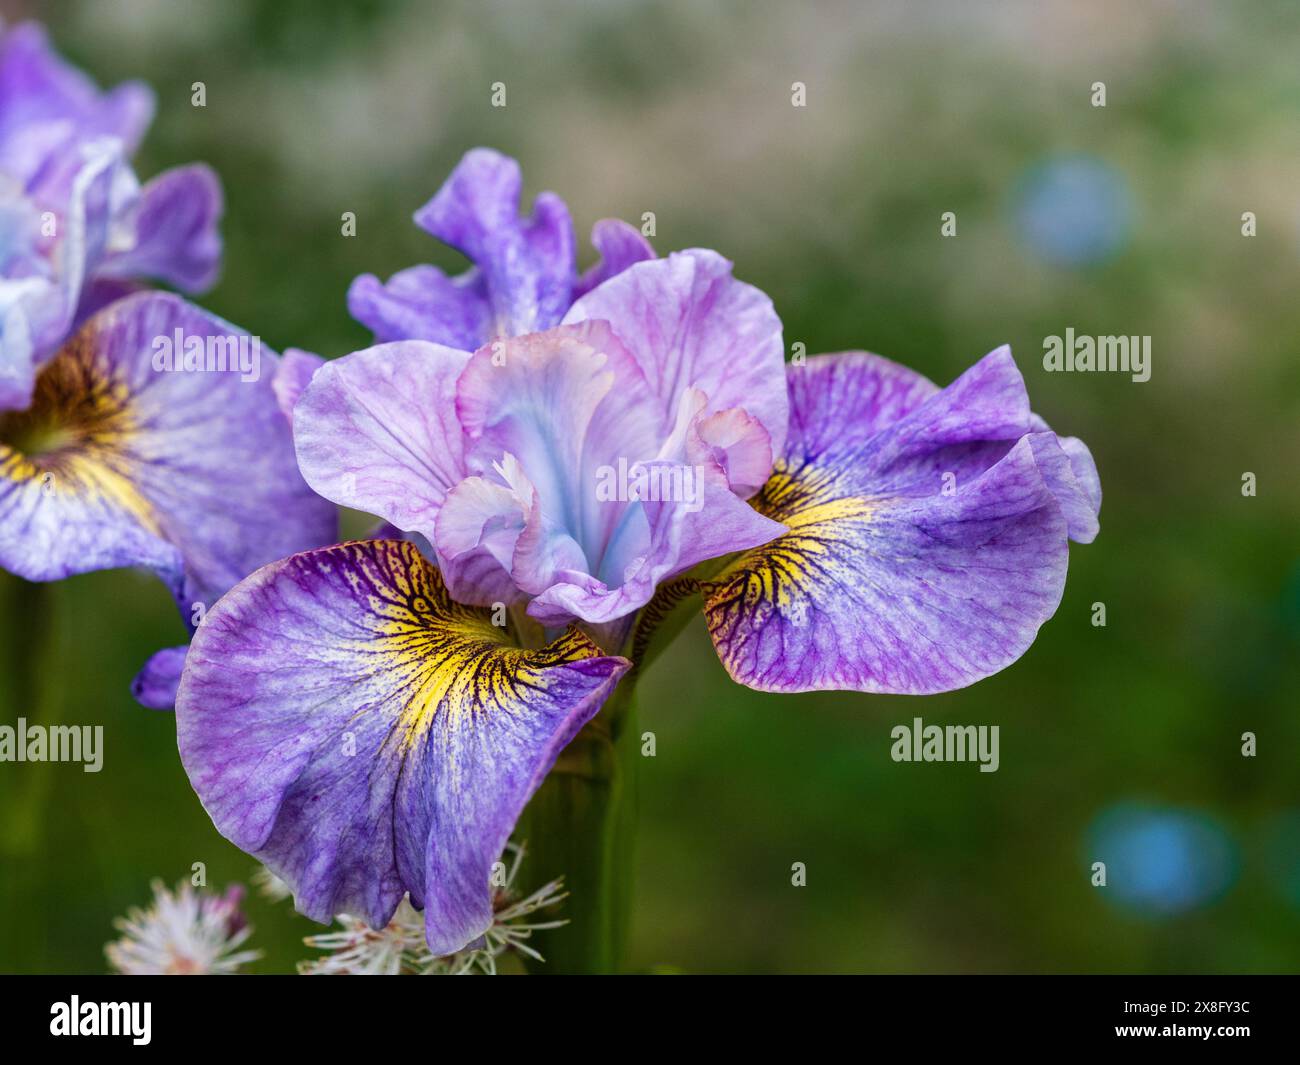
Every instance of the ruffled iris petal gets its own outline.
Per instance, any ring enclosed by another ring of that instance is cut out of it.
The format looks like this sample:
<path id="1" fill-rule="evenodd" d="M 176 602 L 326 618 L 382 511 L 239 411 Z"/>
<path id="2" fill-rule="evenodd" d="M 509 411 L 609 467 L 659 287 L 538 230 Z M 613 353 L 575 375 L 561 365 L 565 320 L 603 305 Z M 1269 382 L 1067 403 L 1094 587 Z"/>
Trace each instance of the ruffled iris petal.
<path id="1" fill-rule="evenodd" d="M 761 690 L 794 691 L 834 688 L 918 694 L 961 688 L 1003 668 L 1025 652 L 1042 623 L 1054 613 L 1064 588 L 1069 533 L 1088 539 L 1097 529 L 1089 467 L 1076 447 L 1072 456 L 1030 411 L 1022 380 L 1006 348 L 993 352 L 942 392 L 921 376 L 873 355 L 824 356 L 790 369 L 791 433 L 785 456 L 754 502 L 758 510 L 789 527 L 787 534 L 739 558 L 706 588 L 706 617 L 719 655 L 734 679 Z"/>
<path id="2" fill-rule="evenodd" d="M 788 411 L 781 324 L 768 297 L 754 287 L 733 279 L 731 263 L 713 251 L 690 250 L 631 266 L 579 299 L 564 318 L 566 323 L 604 319 L 637 360 L 665 418 L 671 423 L 688 388 L 698 389 L 707 396 L 709 413 L 740 407 L 761 422 L 770 437 L 773 453 L 780 454 L 785 440 Z"/>
<path id="3" fill-rule="evenodd" d="M 363 914 L 375 928 L 386 924 L 405 891 L 425 910 L 428 944 L 436 954 L 452 953 L 482 934 L 493 920 L 488 876 L 524 806 L 569 740 L 595 714 L 629 664 L 606 656 L 575 630 L 539 650 L 518 650 L 482 610 L 456 605 L 414 545 L 396 541 L 365 541 L 305 553 L 270 565 L 238 586 L 207 616 L 192 645 L 177 704 L 178 742 L 191 782 L 222 834 L 265 863 L 293 888 L 300 911 L 322 922 L 341 912 Z"/>
<path id="4" fill-rule="evenodd" d="M 16 260 L 9 257 L 0 276 L 0 305 L 5 343 L 0 352 L 0 410 L 23 409 L 30 403 L 38 369 L 59 347 L 75 323 L 83 290 L 109 241 L 113 215 L 136 194 L 135 180 L 115 142 L 100 142 L 86 151 L 72 180 L 64 207 L 54 253 L 34 262 L 26 246 Z M 31 216 L 37 211 L 34 201 L 8 201 L 4 214 L 16 221 L 24 210 Z"/>
<path id="5" fill-rule="evenodd" d="M 40 373 L 31 409 L 0 416 L 0 565 L 31 580 L 48 580 L 97 569 L 131 565 L 152 567 L 169 583 L 187 614 L 193 601 L 212 602 L 244 576 L 267 561 L 335 539 L 334 508 L 310 491 L 297 471 L 288 427 L 270 387 L 275 355 L 261 351 L 261 376 L 247 381 L 231 371 L 181 372 L 153 369 L 156 338 L 214 338 L 233 346 L 246 334 L 173 296 L 144 292 L 119 301 L 93 318 Z"/>
<path id="6" fill-rule="evenodd" d="M 50 46 L 46 32 L 38 23 L 24 23 L 0 34 L 0 170 L 46 201 L 62 199 L 68 176 L 77 167 L 76 148 L 81 142 L 109 136 L 121 141 L 126 156 L 135 152 L 154 114 L 153 92 L 140 82 L 129 82 L 102 93 L 86 75 L 66 63 Z"/>
<path id="7" fill-rule="evenodd" d="M 575 278 L 573 230 L 567 209 L 558 197 L 544 192 L 536 198 L 531 217 L 519 217 L 522 178 L 517 162 L 497 152 L 479 148 L 467 153 L 435 196 L 415 214 L 415 222 L 432 235 L 466 255 L 474 267 L 461 277 L 449 278 L 432 266 L 419 266 L 397 273 L 385 285 L 369 274 L 355 279 L 349 293 L 349 311 L 376 334 L 376 340 L 423 339 L 471 351 L 497 336 L 512 336 L 546 329 L 558 322 L 571 303 Z"/>
<path id="8" fill-rule="evenodd" d="M 370 274 L 358 276 L 348 290 L 348 308 L 353 317 L 372 331 L 377 343 L 413 339 L 474 351 L 494 338 L 544 331 L 559 323 L 572 301 L 638 262 L 655 257 L 653 249 L 636 228 L 615 219 L 603 219 L 594 225 L 591 238 L 601 259 L 578 278 L 571 220 L 563 201 L 549 192 L 537 195 L 530 217 L 519 216 L 522 175 L 516 161 L 487 148 L 468 151 L 436 195 L 415 214 L 415 221 L 430 234 L 466 255 L 472 266 L 454 278 L 429 265 L 418 265 L 395 273 L 385 282 Z"/>
<path id="9" fill-rule="evenodd" d="M 591 235 L 591 242 L 600 254 L 600 260 L 581 275 L 574 290 L 575 300 L 638 262 L 657 258 L 653 248 L 637 228 L 619 219 L 602 219 L 594 224 Z"/>
<path id="10" fill-rule="evenodd" d="M 491 336 L 509 336 L 544 330 L 558 323 L 572 299 L 575 252 L 572 226 L 566 206 L 554 194 L 542 193 L 536 197 L 531 217 L 518 217 L 522 178 L 518 162 L 497 152 L 481 148 L 468 151 L 436 195 L 414 215 L 416 223 L 439 240 L 464 253 L 483 278 L 492 315 Z"/>
<path id="11" fill-rule="evenodd" d="M 504 454 L 514 455 L 540 498 L 545 515 L 563 528 L 593 554 L 599 554 L 618 509 L 600 503 L 596 496 L 597 470 L 604 466 L 653 458 L 665 428 L 654 406 L 644 402 L 646 383 L 635 361 L 604 322 L 589 322 L 522 337 L 499 340 L 477 351 L 457 385 L 457 413 L 470 442 L 469 463 L 475 473 L 488 474 Z"/>
<path id="12" fill-rule="evenodd" d="M 605 321 L 587 321 L 523 337 L 498 340 L 476 352 L 457 384 L 457 411 L 467 439 L 466 464 L 475 475 L 453 491 L 439 519 L 435 542 L 457 596 L 475 602 L 512 601 L 502 590 L 504 574 L 531 599 L 528 613 L 549 625 L 562 625 L 574 617 L 600 624 L 622 617 L 648 602 L 657 582 L 706 559 L 766 542 L 782 530 L 736 497 L 709 452 L 708 464 L 694 467 L 677 460 L 658 460 L 670 427 L 657 403 L 646 401 L 648 388 L 641 369 Z M 677 494 L 638 498 L 637 469 L 662 474 L 659 484 L 677 488 Z"/>
<path id="13" fill-rule="evenodd" d="M 106 254 L 95 270 L 98 279 L 125 280 L 145 277 L 165 282 L 191 294 L 204 291 L 216 282 L 222 254 L 222 243 L 218 228 L 224 206 L 220 182 L 209 166 L 194 164 L 171 169 L 145 183 L 128 217 L 118 223 L 133 234 L 126 248 Z"/>

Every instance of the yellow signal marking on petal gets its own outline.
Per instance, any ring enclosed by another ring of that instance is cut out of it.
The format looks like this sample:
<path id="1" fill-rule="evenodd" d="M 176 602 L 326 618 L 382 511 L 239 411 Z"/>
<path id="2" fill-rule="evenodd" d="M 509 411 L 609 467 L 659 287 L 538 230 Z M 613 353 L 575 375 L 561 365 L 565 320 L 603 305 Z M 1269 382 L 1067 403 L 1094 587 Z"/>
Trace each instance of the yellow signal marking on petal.
<path id="1" fill-rule="evenodd" d="M 853 525 L 869 522 L 880 502 L 853 495 L 839 495 L 835 471 L 806 466 L 795 472 L 779 461 L 767 483 L 752 502 L 759 512 L 786 525 L 789 531 L 769 543 L 739 555 L 719 576 L 705 584 L 705 611 L 713 628 L 716 613 L 739 609 L 749 611 L 796 608 L 811 584 L 834 578 L 827 570 L 835 565 L 835 547 L 845 545 Z"/>
<path id="2" fill-rule="evenodd" d="M 126 384 L 110 377 L 96 357 L 95 337 L 84 332 L 66 344 L 38 376 L 31 405 L 27 410 L 0 415 L 0 476 L 15 483 L 39 482 L 43 490 L 65 496 L 101 501 L 134 517 L 147 531 L 157 534 L 160 528 L 152 506 L 137 488 L 132 473 L 131 442 L 135 431 Z"/>
<path id="3" fill-rule="evenodd" d="M 385 683 L 406 694 L 393 727 L 398 755 L 403 755 L 427 734 L 441 715 L 449 729 L 471 726 L 478 714 L 526 704 L 530 691 L 543 688 L 547 669 L 602 654 L 598 646 L 574 628 L 544 648 L 528 651 L 512 644 L 507 630 L 492 624 L 489 610 L 457 604 L 449 597 L 435 568 L 409 542 L 381 541 L 339 547 L 353 549 L 357 565 L 346 570 L 349 581 L 379 619 L 372 638 L 354 643 L 353 650 L 380 654 Z"/>

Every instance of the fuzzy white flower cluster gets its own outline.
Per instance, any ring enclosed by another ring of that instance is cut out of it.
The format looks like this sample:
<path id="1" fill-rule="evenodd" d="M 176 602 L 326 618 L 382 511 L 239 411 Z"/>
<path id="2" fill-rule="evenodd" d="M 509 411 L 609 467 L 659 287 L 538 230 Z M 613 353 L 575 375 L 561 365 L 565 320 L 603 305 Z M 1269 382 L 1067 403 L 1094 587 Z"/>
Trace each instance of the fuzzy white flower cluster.
<path id="1" fill-rule="evenodd" d="M 561 878 L 548 883 L 525 898 L 517 898 L 513 887 L 525 851 L 521 844 L 508 844 L 503 879 L 494 894 L 494 922 L 479 942 L 450 956 L 435 956 L 430 952 L 425 939 L 423 915 L 404 897 L 389 924 L 380 930 L 371 929 L 363 919 L 343 914 L 336 919 L 339 929 L 304 939 L 305 944 L 324 953 L 321 957 L 300 962 L 298 968 L 302 975 L 496 975 L 498 959 L 512 951 L 540 961 L 545 959 L 527 942 L 536 931 L 563 926 L 564 920 L 532 921 L 531 916 L 559 904 L 566 897 Z"/>
<path id="2" fill-rule="evenodd" d="M 154 900 L 147 909 L 134 908 L 113 923 L 123 937 L 105 946 L 105 953 L 112 968 L 123 975 L 209 975 L 237 973 L 241 966 L 262 956 L 259 950 L 238 950 L 252 932 L 239 907 L 244 889 L 234 885 L 221 895 L 204 890 L 195 891 L 187 882 L 180 883 L 173 894 L 160 879 L 152 881 Z"/>

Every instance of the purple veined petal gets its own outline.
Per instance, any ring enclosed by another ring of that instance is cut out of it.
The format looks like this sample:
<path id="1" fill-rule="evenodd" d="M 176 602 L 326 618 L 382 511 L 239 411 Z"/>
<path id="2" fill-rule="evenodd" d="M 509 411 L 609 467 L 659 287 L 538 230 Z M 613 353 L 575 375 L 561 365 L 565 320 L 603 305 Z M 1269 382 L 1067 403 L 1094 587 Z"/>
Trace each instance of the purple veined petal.
<path id="1" fill-rule="evenodd" d="M 127 82 L 108 92 L 101 92 L 90 79 L 60 58 L 50 46 L 42 26 L 28 21 L 0 34 L 0 170 L 19 180 L 27 189 L 40 191 L 42 199 L 50 201 L 58 149 L 101 136 L 120 139 L 128 156 L 134 153 L 153 117 L 154 95 L 142 82 Z"/>
<path id="2" fill-rule="evenodd" d="M 289 429 L 269 387 L 276 357 L 248 335 L 172 295 L 150 292 L 126 297 L 94 317 L 41 372 L 30 409 L 0 415 L 0 565 L 30 580 L 49 580 L 98 569 L 135 565 L 154 568 L 170 586 L 185 612 L 194 601 L 212 602 L 244 576 L 269 560 L 335 540 L 336 518 L 333 508 L 310 491 L 296 469 Z M 167 369 L 165 358 L 180 338 L 182 348 L 193 338 L 215 357 L 246 362 L 248 371 Z"/>
<path id="3" fill-rule="evenodd" d="M 1071 519 L 1071 539 L 1081 542 L 1091 542 L 1097 531 L 1096 518 L 1100 510 L 1102 499 L 1101 483 L 1095 462 L 1089 449 L 1083 441 L 1074 437 L 1055 437 L 1056 442 L 1068 458 L 1069 464 L 1068 470 L 1058 467 L 1060 475 L 1054 479 L 1054 489 L 1061 498 L 1063 507 L 1068 508 L 1071 497 L 1076 496 L 1085 504 L 1084 510 L 1091 511 L 1091 515 L 1076 512 L 1072 518 L 1067 508 L 1067 517 Z M 1048 423 L 1038 415 L 1031 415 L 1031 430 L 1037 433 L 1051 433 Z"/>
<path id="4" fill-rule="evenodd" d="M 1002 669 L 1022 655 L 1061 600 L 1067 565 L 1068 512 L 1076 512 L 1084 493 L 1071 490 L 1063 499 L 1064 453 L 1047 433 L 1033 433 L 1022 381 L 1007 353 L 1000 348 L 942 391 L 903 367 L 864 353 L 820 357 L 790 371 L 791 435 L 785 456 L 754 502 L 759 511 L 789 526 L 787 534 L 741 557 L 706 587 L 705 615 L 719 656 L 734 679 L 762 691 L 837 689 L 922 694 L 961 688 Z"/>
<path id="5" fill-rule="evenodd" d="M 479 148 L 468 151 L 436 195 L 415 214 L 415 222 L 433 236 L 466 255 L 483 281 L 490 314 L 489 330 L 474 348 L 497 336 L 513 336 L 546 330 L 558 323 L 571 303 L 575 276 L 575 246 L 571 221 L 565 204 L 553 193 L 538 194 L 529 219 L 518 216 L 522 179 L 518 162 L 491 149 Z"/>
<path id="6" fill-rule="evenodd" d="M 813 373 L 793 365 L 788 368 L 791 397 L 789 425 L 790 439 L 786 452 L 797 455 L 821 455 L 842 444 L 856 446 L 897 423 L 941 390 L 923 375 L 883 357 L 865 352 L 838 352 L 813 357 Z"/>
<path id="7" fill-rule="evenodd" d="M 132 682 L 132 695 L 140 704 L 148 709 L 171 711 L 175 707 L 177 692 L 189 646 L 185 644 L 160 650 L 152 655 Z"/>
<path id="8" fill-rule="evenodd" d="M 192 642 L 177 702 L 178 745 L 189 779 L 219 831 L 291 885 L 298 910 L 323 923 L 342 911 L 363 915 L 376 929 L 385 925 L 405 892 L 424 910 L 428 945 L 437 955 L 454 952 L 482 935 L 493 919 L 489 878 L 520 813 L 565 745 L 598 710 L 630 663 L 604 655 L 574 629 L 543 649 L 526 651 L 514 647 L 483 611 L 451 601 L 436 572 L 411 544 L 394 541 L 362 541 L 310 552 L 272 564 L 239 585 L 211 611 Z"/>
<path id="9" fill-rule="evenodd" d="M 1102 492 L 1099 474 L 1090 450 L 1082 440 L 1074 437 L 1057 437 L 1058 442 L 1069 458 L 1071 469 L 1078 485 L 1090 502 L 1095 513 L 1099 513 L 1102 500 Z"/>
<path id="10" fill-rule="evenodd" d="M 1099 531 L 1100 482 L 1086 445 L 1077 439 L 1061 440 L 1053 432 L 1045 431 L 1028 435 L 1040 472 L 1066 518 L 1069 539 L 1081 543 L 1092 543 Z"/>
<path id="11" fill-rule="evenodd" d="M 395 273 L 386 284 L 373 275 L 360 275 L 350 286 L 347 299 L 349 314 L 373 333 L 377 344 L 405 340 L 424 340 L 471 352 L 492 334 L 492 315 L 485 282 L 477 271 L 473 270 L 451 279 L 433 266 L 420 265 Z"/>
<path id="12" fill-rule="evenodd" d="M 134 234 L 130 246 L 106 255 L 93 269 L 97 277 L 119 280 L 147 277 L 165 282 L 192 294 L 208 289 L 215 282 L 221 263 L 222 243 L 218 228 L 223 209 L 221 186 L 216 174 L 206 165 L 197 164 L 170 169 L 144 185 L 130 215 L 119 222 Z"/>
<path id="13" fill-rule="evenodd" d="M 579 299 L 564 317 L 565 324 L 591 320 L 606 320 L 638 362 L 667 419 L 675 418 L 682 393 L 693 387 L 707 394 L 710 412 L 740 407 L 760 421 L 769 434 L 775 455 L 782 451 L 787 430 L 788 408 L 781 324 L 769 300 L 760 290 L 732 278 L 732 264 L 714 252 L 696 249 L 633 265 Z"/>
<path id="14" fill-rule="evenodd" d="M 1090 453 L 1080 440 L 1060 441 L 1041 418 L 1031 412 L 1023 378 L 1006 345 L 990 352 L 944 390 L 926 394 L 924 401 L 872 436 L 859 450 L 857 460 L 864 478 L 870 479 L 879 494 L 899 496 L 911 494 L 929 495 L 946 479 L 968 482 L 1006 454 L 1014 442 L 1028 435 L 1045 481 L 1065 513 L 1071 540 L 1090 543 L 1098 531 L 1097 517 L 1100 501 L 1100 483 Z M 863 419 L 850 432 L 863 433 Z"/>
<path id="15" fill-rule="evenodd" d="M 473 266 L 463 274 L 451 279 L 432 266 L 422 265 L 398 272 L 385 284 L 372 275 L 362 275 L 353 282 L 348 294 L 349 313 L 373 331 L 378 342 L 418 338 L 472 351 L 496 337 L 543 331 L 558 323 L 571 302 L 575 280 L 575 252 L 571 221 L 562 200 L 547 192 L 537 196 L 531 218 L 518 216 L 522 178 L 516 161 L 482 147 L 468 152 L 432 199 L 414 215 L 417 225 L 467 256 Z"/>
<path id="16" fill-rule="evenodd" d="M 315 373 L 326 362 L 320 355 L 300 349 L 287 347 L 281 358 L 272 381 L 272 388 L 279 408 L 292 425 L 293 410 L 302 393 L 310 383 Z"/>
<path id="17" fill-rule="evenodd" d="M 470 355 L 422 340 L 382 344 L 323 364 L 294 406 L 293 429 L 299 467 L 308 484 L 321 495 L 341 505 L 371 513 L 404 530 L 418 532 L 432 540 L 437 514 L 451 488 L 465 477 L 462 432 L 456 417 L 456 382 Z"/>
<path id="18" fill-rule="evenodd" d="M 883 483 L 916 481 L 916 467 L 922 464 L 949 469 L 963 458 L 963 449 L 1002 445 L 1004 449 L 1034 428 L 1025 383 L 1006 345 L 987 354 L 946 387 L 866 441 L 862 449 L 862 460 L 872 471 L 873 476 Z"/>
<path id="19" fill-rule="evenodd" d="M 591 242 L 600 254 L 600 260 L 581 275 L 575 287 L 573 295 L 575 300 L 636 263 L 657 258 L 654 249 L 637 228 L 619 219 L 602 219 L 594 224 L 591 235 Z"/>

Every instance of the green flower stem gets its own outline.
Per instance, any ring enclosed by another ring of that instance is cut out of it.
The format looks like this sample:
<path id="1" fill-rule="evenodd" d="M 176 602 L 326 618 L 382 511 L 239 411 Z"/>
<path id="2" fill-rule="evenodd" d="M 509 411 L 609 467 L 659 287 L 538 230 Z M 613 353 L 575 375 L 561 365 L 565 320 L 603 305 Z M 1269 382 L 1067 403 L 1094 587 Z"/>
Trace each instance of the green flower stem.
<path id="1" fill-rule="evenodd" d="M 0 906 L 9 915 L 21 914 L 23 919 L 12 921 L 6 949 L 6 969 L 39 971 L 48 961 L 45 931 L 53 920 L 48 880 L 50 856 L 44 841 L 51 788 L 55 775 L 47 765 L 7 765 L 0 774 L 0 805 L 6 812 L 0 831 Z M 0 722 L 14 727 L 19 717 L 48 728 L 60 722 L 63 710 L 63 635 L 56 623 L 58 588 L 53 584 L 33 583 L 0 572 L 0 599 L 3 603 L 3 683 L 0 687 Z"/>
<path id="2" fill-rule="evenodd" d="M 597 716 L 568 745 L 526 809 L 516 837 L 526 842 L 526 854 L 521 870 L 526 893 L 561 875 L 569 895 L 559 915 L 569 922 L 560 928 L 539 932 L 530 943 L 545 957 L 545 963 L 529 963 L 531 972 L 560 974 L 613 973 L 621 971 L 630 927 L 636 809 L 636 775 L 639 746 L 634 707 L 634 675 L 625 677 Z"/>

